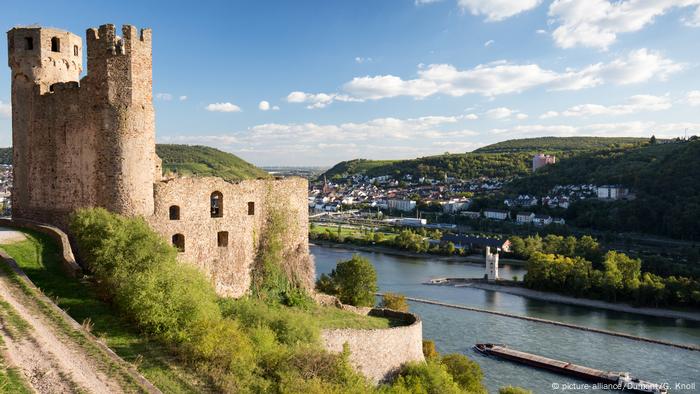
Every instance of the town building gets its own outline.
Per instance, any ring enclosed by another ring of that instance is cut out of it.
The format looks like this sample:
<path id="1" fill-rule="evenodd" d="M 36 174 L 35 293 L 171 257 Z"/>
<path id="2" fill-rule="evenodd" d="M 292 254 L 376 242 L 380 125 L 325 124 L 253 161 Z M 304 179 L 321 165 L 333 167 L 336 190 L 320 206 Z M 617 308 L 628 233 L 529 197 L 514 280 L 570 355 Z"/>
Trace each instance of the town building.
<path id="1" fill-rule="evenodd" d="M 532 171 L 534 172 L 543 167 L 547 165 L 554 164 L 556 163 L 556 157 L 552 155 L 542 154 L 538 154 L 533 157 L 532 166 Z"/>
<path id="2" fill-rule="evenodd" d="M 505 220 L 509 218 L 509 211 L 501 210 L 495 210 L 489 209 L 491 210 L 486 210 L 483 212 L 485 217 L 488 219 L 497 220 Z"/>
<path id="3" fill-rule="evenodd" d="M 387 202 L 387 208 L 390 210 L 396 210 L 404 212 L 410 212 L 416 209 L 416 201 L 410 200 L 389 199 Z"/>
<path id="4" fill-rule="evenodd" d="M 535 216 L 535 214 L 531 212 L 518 212 L 516 216 L 516 222 L 520 224 L 524 224 L 531 223 L 533 219 Z"/>
<path id="5" fill-rule="evenodd" d="M 616 200 L 624 198 L 629 195 L 629 189 L 625 188 L 621 185 L 603 185 L 597 187 L 597 195 L 599 199 Z"/>

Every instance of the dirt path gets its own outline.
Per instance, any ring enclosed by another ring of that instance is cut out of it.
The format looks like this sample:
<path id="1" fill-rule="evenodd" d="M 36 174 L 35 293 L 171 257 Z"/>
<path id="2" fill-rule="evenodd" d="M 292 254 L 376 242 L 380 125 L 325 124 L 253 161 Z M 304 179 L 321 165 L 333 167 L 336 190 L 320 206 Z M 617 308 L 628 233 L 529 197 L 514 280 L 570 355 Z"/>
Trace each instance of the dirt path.
<path id="1" fill-rule="evenodd" d="M 4 271 L 0 270 L 0 299 L 8 303 L 22 319 L 28 323 L 30 328 L 26 333 L 13 337 L 7 327 L 2 327 L 0 334 L 6 348 L 5 355 L 9 364 L 20 369 L 28 382 L 39 393 L 72 393 L 77 392 L 100 393 L 122 393 L 121 385 L 97 369 L 94 362 L 84 349 L 58 330 L 36 307 L 32 307 L 32 300 L 22 292 Z"/>

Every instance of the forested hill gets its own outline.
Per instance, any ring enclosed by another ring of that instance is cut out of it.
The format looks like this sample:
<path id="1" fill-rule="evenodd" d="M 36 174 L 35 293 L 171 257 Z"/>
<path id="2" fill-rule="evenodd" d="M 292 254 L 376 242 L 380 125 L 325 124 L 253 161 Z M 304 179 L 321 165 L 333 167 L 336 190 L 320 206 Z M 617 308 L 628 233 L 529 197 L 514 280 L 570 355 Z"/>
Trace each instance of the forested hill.
<path id="1" fill-rule="evenodd" d="M 230 181 L 236 181 L 247 179 L 265 178 L 270 177 L 268 173 L 230 153 L 225 152 L 210 147 L 168 144 L 156 144 L 157 155 L 162 159 L 164 172 L 173 172 L 184 175 L 209 176 L 217 176 Z M 12 164 L 12 148 L 0 148 L 0 164 Z"/>
<path id="2" fill-rule="evenodd" d="M 586 200 L 572 205 L 566 212 L 568 222 L 581 227 L 591 227 L 604 230 L 648 232 L 683 239 L 700 239 L 700 150 L 700 140 L 694 139 L 690 141 L 683 141 L 647 144 L 632 148 L 612 148 L 578 154 L 542 169 L 536 173 L 516 180 L 511 185 L 514 193 L 544 194 L 555 185 L 578 184 L 621 184 L 629 188 L 637 196 L 633 201 L 604 202 L 593 200 Z"/>
<path id="3" fill-rule="evenodd" d="M 184 175 L 209 176 L 217 176 L 229 181 L 237 181 L 245 179 L 269 178 L 270 174 L 259 168 L 230 153 L 224 152 L 214 148 L 203 146 L 198 146 L 167 144 L 156 144 L 156 152 L 162 160 L 164 174 L 169 171 Z"/>
<path id="4" fill-rule="evenodd" d="M 484 176 L 491 177 L 505 177 L 526 175 L 530 173 L 532 157 L 536 152 L 555 153 L 559 160 L 581 152 L 612 148 L 629 148 L 646 143 L 649 139 L 641 138 L 607 137 L 541 137 L 505 141 L 483 147 L 472 152 L 440 155 L 407 160 L 373 160 L 357 159 L 338 163 L 321 176 L 321 180 L 324 175 L 329 179 L 341 179 L 357 174 L 363 174 L 371 177 L 383 175 L 400 176 L 410 174 L 414 176 L 441 179 L 446 175 L 460 179 L 466 179 Z"/>
<path id="5" fill-rule="evenodd" d="M 531 138 L 508 140 L 485 146 L 474 151 L 476 153 L 502 153 L 525 152 L 546 152 L 550 153 L 563 152 L 577 152 L 604 149 L 614 147 L 626 147 L 643 144 L 649 140 L 645 138 L 621 137 L 539 137 L 537 138 Z"/>
<path id="6" fill-rule="evenodd" d="M 325 176 L 329 179 L 343 179 L 353 175 L 360 174 L 372 177 L 386 175 L 394 176 L 399 178 L 407 174 L 417 177 L 426 177 L 436 179 L 442 179 L 446 176 L 462 179 L 469 179 L 483 176 L 492 177 L 505 177 L 528 174 L 531 165 L 532 157 L 529 153 L 501 154 L 468 153 L 448 154 L 418 158 L 409 160 L 383 161 L 359 159 L 341 162 L 337 164 L 320 176 L 320 180 Z"/>

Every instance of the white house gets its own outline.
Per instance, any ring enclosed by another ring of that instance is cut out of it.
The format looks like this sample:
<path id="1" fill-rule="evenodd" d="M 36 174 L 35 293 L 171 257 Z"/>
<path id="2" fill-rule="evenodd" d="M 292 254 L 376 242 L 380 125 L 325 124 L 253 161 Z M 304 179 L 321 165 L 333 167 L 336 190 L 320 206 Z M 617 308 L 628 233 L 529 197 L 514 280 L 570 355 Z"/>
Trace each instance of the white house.
<path id="1" fill-rule="evenodd" d="M 504 220 L 508 219 L 509 215 L 509 211 L 499 210 L 485 210 L 484 212 L 484 216 L 489 219 L 498 220 Z"/>
<path id="2" fill-rule="evenodd" d="M 537 214 L 539 215 L 534 215 L 532 222 L 534 224 L 540 226 L 548 225 L 552 223 L 552 217 L 548 215 L 543 215 Z"/>
<path id="3" fill-rule="evenodd" d="M 520 224 L 522 224 L 531 223 L 533 219 L 535 216 L 535 214 L 531 212 L 518 212 L 516 216 L 516 222 Z"/>
<path id="4" fill-rule="evenodd" d="M 405 200 L 391 199 L 387 201 L 388 209 L 393 210 L 397 210 L 405 212 L 410 212 L 416 208 L 416 201 L 410 200 Z"/>
<path id="5" fill-rule="evenodd" d="M 625 197 L 629 194 L 629 190 L 620 185 L 605 185 L 601 186 L 598 186 L 597 191 L 598 198 L 601 199 L 617 200 Z"/>
<path id="6" fill-rule="evenodd" d="M 472 211 L 463 211 L 459 213 L 461 214 L 460 215 L 467 217 L 471 219 L 479 219 L 481 216 L 480 212 Z"/>

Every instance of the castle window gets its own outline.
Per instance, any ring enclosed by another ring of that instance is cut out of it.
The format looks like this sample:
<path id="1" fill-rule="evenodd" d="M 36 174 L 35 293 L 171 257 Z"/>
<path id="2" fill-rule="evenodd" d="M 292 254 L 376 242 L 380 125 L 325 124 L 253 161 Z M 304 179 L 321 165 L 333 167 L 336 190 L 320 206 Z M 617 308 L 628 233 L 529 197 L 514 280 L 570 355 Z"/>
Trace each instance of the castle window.
<path id="1" fill-rule="evenodd" d="M 248 202 L 247 205 L 248 211 L 248 215 L 254 215 L 255 213 L 255 203 L 253 202 Z"/>
<path id="2" fill-rule="evenodd" d="M 226 231 L 221 231 L 217 233 L 217 243 L 218 247 L 227 247 L 228 245 L 228 236 L 230 234 Z"/>
<path id="3" fill-rule="evenodd" d="M 60 39 L 57 37 L 53 37 L 51 40 L 51 50 L 54 52 L 60 52 Z"/>
<path id="4" fill-rule="evenodd" d="M 223 196 L 221 192 L 216 191 L 211 194 L 210 199 L 211 217 L 223 217 Z"/>
<path id="5" fill-rule="evenodd" d="M 176 234 L 172 236 L 172 243 L 178 250 L 178 252 L 182 252 L 181 253 L 185 251 L 185 238 L 183 234 Z"/>
<path id="6" fill-rule="evenodd" d="M 74 45 L 73 50 L 74 48 L 74 56 L 78 56 L 79 54 L 79 49 L 77 45 Z"/>
<path id="7" fill-rule="evenodd" d="M 169 209 L 169 219 L 172 220 L 180 220 L 180 207 L 176 205 L 172 205 Z"/>
<path id="8" fill-rule="evenodd" d="M 33 37 L 25 37 L 25 50 L 33 50 L 34 48 L 34 42 Z"/>

